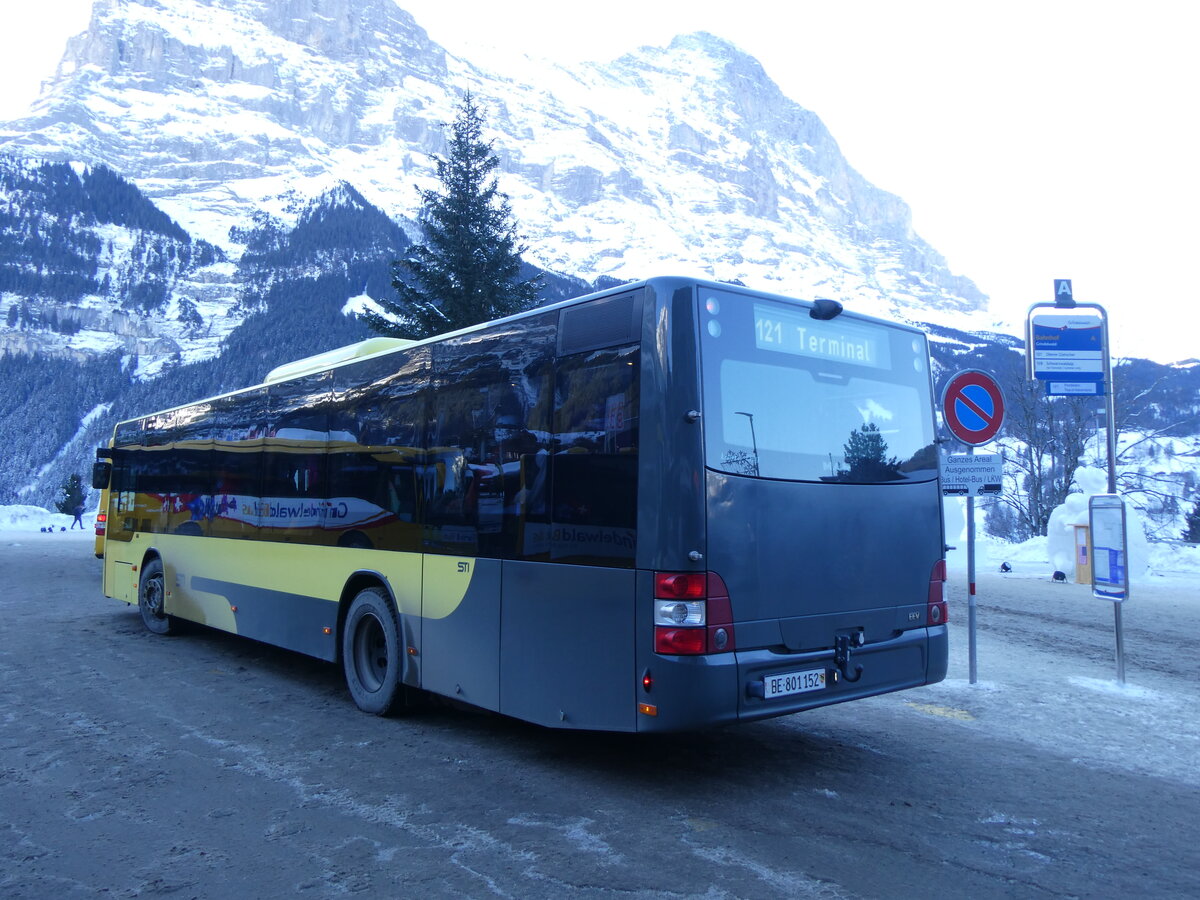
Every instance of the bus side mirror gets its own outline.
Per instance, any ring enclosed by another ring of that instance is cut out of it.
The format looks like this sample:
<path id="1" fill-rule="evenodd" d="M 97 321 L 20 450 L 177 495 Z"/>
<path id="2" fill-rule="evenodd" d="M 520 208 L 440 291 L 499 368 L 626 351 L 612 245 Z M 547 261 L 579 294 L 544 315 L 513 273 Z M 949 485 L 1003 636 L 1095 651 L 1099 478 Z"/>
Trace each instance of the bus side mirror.
<path id="1" fill-rule="evenodd" d="M 94 463 L 92 473 L 92 488 L 102 490 L 108 488 L 112 470 L 112 466 L 111 462 L 105 461 L 98 461 Z"/>

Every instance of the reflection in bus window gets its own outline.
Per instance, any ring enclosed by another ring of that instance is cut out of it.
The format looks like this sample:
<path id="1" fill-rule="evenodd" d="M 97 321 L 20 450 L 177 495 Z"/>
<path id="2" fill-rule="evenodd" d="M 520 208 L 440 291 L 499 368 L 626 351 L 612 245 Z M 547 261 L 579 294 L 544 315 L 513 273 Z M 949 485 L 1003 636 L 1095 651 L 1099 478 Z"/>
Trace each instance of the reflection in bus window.
<path id="1" fill-rule="evenodd" d="M 555 420 L 556 452 L 553 461 L 551 555 L 554 560 L 610 566 L 634 566 L 636 548 L 639 354 L 636 346 L 580 354 L 558 360 Z"/>

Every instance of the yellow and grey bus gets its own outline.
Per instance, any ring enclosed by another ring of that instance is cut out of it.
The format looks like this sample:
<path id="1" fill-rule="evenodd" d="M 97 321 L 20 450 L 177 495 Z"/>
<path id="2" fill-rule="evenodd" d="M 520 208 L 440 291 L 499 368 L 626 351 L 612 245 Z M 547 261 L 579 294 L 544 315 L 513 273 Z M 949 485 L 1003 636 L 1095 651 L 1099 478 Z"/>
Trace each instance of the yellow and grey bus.
<path id="1" fill-rule="evenodd" d="M 283 366 L 258 386 L 120 423 L 97 464 L 94 483 L 107 491 L 106 530 L 99 542 L 105 595 L 136 605 L 150 630 L 165 634 L 182 620 L 209 626 L 341 664 L 354 702 L 371 714 L 398 712 L 433 694 L 552 727 L 623 731 L 681 730 L 774 716 L 940 681 L 947 669 L 944 543 L 928 346 L 921 330 L 847 312 L 833 300 L 802 301 L 704 281 L 659 277 L 419 342 L 381 339 Z"/>

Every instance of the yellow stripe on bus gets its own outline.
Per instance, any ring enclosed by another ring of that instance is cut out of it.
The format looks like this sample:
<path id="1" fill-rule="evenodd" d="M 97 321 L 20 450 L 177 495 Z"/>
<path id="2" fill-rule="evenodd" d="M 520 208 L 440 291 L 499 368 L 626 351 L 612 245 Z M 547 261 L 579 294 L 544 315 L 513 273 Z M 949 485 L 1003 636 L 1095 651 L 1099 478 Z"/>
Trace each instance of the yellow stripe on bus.
<path id="1" fill-rule="evenodd" d="M 139 560 L 146 547 L 155 547 L 166 563 L 166 588 L 172 595 L 168 600 L 168 612 L 236 633 L 236 623 L 226 598 L 193 588 L 191 576 L 200 574 L 229 583 L 337 601 L 349 577 L 356 572 L 378 573 L 390 587 L 401 614 L 437 619 L 448 617 L 460 606 L 470 587 L 476 560 L 469 558 L 270 542 L 262 542 L 188 536 L 139 534 L 123 550 Z M 263 567 L 266 554 L 272 556 L 270 567 Z M 125 599 L 136 604 L 136 591 Z"/>

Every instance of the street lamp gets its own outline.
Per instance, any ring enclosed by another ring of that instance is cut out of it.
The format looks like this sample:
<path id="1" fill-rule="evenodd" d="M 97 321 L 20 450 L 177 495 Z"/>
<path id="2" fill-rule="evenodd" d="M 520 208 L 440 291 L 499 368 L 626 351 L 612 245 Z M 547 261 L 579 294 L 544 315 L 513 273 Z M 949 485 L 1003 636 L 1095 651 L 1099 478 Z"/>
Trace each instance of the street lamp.
<path id="1" fill-rule="evenodd" d="M 749 421 L 751 433 L 754 471 L 753 474 L 757 477 L 760 473 L 759 468 L 759 461 L 754 424 L 754 414 L 749 412 L 737 411 L 735 414 L 747 417 Z"/>

